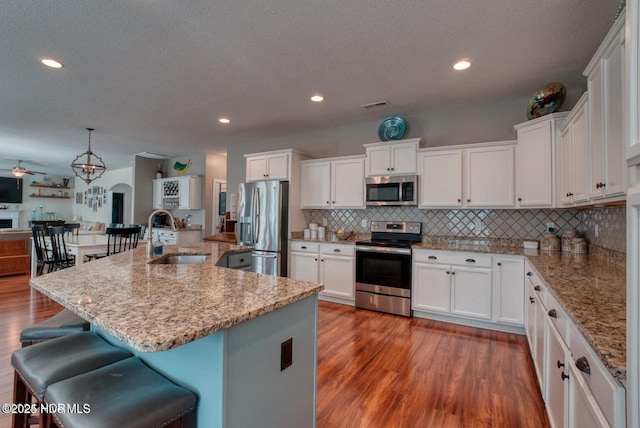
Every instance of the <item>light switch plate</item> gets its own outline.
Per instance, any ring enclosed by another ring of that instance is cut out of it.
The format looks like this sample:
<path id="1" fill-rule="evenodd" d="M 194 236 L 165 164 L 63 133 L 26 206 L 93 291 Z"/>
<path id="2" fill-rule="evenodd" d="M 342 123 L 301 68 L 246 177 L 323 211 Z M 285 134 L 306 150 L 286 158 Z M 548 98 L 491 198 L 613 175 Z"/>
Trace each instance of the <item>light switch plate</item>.
<path id="1" fill-rule="evenodd" d="M 367 219 L 362 219 L 361 224 L 362 227 L 367 227 Z"/>

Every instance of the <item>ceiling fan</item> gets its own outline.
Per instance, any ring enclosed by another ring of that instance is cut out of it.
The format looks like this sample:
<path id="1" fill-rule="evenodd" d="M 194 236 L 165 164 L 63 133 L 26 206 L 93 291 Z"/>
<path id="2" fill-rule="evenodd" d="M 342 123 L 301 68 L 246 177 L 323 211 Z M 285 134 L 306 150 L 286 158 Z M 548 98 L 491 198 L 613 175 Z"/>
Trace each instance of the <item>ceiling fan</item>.
<path id="1" fill-rule="evenodd" d="M 15 166 L 11 169 L 0 169 L 0 171 L 9 171 L 13 174 L 12 175 L 18 178 L 22 177 L 26 174 L 32 175 L 39 174 L 47 174 L 43 172 L 34 171 L 27 169 L 21 166 L 21 164 L 22 160 L 18 160 L 18 165 Z"/>

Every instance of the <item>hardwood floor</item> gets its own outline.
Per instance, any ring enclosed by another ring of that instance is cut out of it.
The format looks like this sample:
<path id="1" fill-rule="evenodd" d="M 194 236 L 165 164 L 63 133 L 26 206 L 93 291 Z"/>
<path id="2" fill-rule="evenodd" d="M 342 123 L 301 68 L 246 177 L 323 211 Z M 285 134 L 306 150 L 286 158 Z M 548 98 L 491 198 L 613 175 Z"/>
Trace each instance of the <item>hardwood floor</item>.
<path id="1" fill-rule="evenodd" d="M 537 384 L 525 337 L 413 318 L 409 319 L 320 301 L 319 319 L 318 362 L 317 427 L 324 428 L 365 427 L 369 428 L 416 427 L 549 427 Z M 0 403 L 10 403 L 12 394 L 13 371 L 10 365 L 11 352 L 20 347 L 18 340 L 22 328 L 45 319 L 61 310 L 61 306 L 28 287 L 28 275 L 0 277 Z M 0 413 L 0 427 L 10 426 L 10 416 Z"/>

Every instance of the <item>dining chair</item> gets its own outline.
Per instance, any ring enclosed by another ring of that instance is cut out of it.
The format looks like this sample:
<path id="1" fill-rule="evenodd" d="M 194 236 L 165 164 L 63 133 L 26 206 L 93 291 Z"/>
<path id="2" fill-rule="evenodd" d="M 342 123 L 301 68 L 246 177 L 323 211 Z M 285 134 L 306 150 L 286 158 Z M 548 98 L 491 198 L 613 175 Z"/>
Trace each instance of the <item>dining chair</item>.
<path id="1" fill-rule="evenodd" d="M 101 253 L 89 255 L 87 256 L 89 260 L 102 258 L 110 255 L 115 254 L 131 249 L 136 248 L 139 238 L 140 231 L 141 229 L 139 225 L 135 227 L 108 227 L 105 232 L 108 238 L 107 249 L 106 253 Z"/>
<path id="2" fill-rule="evenodd" d="M 71 239 L 75 237 L 76 238 L 78 237 L 80 228 L 80 223 L 65 223 L 64 225 L 66 236 L 66 238 Z"/>
<path id="3" fill-rule="evenodd" d="M 140 227 L 139 239 L 144 239 L 145 237 L 147 226 L 143 224 L 129 224 L 128 228 L 129 227 Z"/>
<path id="4" fill-rule="evenodd" d="M 75 257 L 68 252 L 65 240 L 65 226 L 51 226 L 48 228 L 49 232 L 49 237 L 51 245 L 54 263 L 53 264 L 53 270 L 58 270 L 67 268 L 75 265 Z"/>
<path id="5" fill-rule="evenodd" d="M 44 224 L 32 225 L 32 231 L 33 241 L 37 262 L 36 267 L 37 267 L 36 271 L 38 276 L 44 274 L 44 268 L 47 267 L 47 274 L 53 270 L 54 260 L 49 248 L 47 246 L 47 232 Z"/>

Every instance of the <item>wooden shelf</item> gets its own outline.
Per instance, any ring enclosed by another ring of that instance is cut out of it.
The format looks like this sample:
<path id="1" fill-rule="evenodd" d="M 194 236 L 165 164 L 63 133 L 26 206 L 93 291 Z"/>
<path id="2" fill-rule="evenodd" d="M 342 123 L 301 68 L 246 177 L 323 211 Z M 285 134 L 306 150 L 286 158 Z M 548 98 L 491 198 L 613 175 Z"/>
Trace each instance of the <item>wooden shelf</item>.
<path id="1" fill-rule="evenodd" d="M 34 183 L 28 185 L 31 187 L 52 188 L 55 189 L 70 189 L 70 187 L 65 187 L 61 185 L 52 185 L 36 184 L 32 184 Z"/>
<path id="2" fill-rule="evenodd" d="M 48 195 L 29 195 L 30 197 L 35 198 L 46 198 L 65 199 L 71 199 L 71 197 L 70 196 L 66 196 Z"/>

